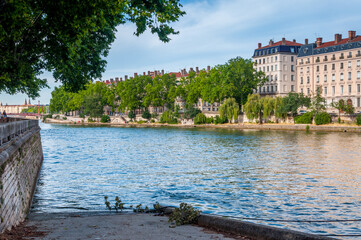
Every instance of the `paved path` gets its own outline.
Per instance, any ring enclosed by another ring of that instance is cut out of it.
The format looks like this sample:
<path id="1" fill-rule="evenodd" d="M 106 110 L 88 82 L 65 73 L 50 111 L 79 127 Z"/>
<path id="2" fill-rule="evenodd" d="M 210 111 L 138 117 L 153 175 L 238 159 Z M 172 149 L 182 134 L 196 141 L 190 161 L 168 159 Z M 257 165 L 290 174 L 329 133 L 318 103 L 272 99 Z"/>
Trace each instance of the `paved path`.
<path id="1" fill-rule="evenodd" d="M 228 238 L 223 235 L 192 225 L 186 225 L 174 227 L 170 227 L 171 224 L 168 221 L 168 217 L 160 216 L 155 216 L 151 214 L 132 214 L 128 213 L 114 214 L 96 214 L 88 215 L 72 213 L 74 214 L 31 214 L 25 225 L 29 227 L 35 226 L 37 231 L 46 232 L 45 236 L 41 237 L 31 238 L 32 239 L 49 239 L 54 240 L 62 239 L 73 240 L 77 239 L 126 240 L 149 240 L 154 239 L 158 240 L 199 239 L 234 239 Z"/>

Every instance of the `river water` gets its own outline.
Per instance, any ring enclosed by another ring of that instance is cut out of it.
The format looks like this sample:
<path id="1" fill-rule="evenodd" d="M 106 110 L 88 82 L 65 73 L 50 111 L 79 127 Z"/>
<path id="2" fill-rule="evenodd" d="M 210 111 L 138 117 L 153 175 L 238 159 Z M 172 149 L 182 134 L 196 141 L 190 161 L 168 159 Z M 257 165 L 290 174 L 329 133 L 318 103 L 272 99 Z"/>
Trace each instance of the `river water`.
<path id="1" fill-rule="evenodd" d="M 140 204 L 151 207 L 153 203 L 158 202 L 163 205 L 177 206 L 182 202 L 189 203 L 206 213 L 243 218 L 249 218 L 283 220 L 324 220 L 361 219 L 361 135 L 350 133 L 330 133 L 286 131 L 233 130 L 209 129 L 142 128 L 89 127 L 42 124 L 41 134 L 44 153 L 44 161 L 34 199 L 32 212 L 53 212 L 105 210 L 104 196 L 108 196 L 112 200 L 118 195 L 126 206 Z M 249 221 L 319 234 L 361 234 L 361 222 L 332 222 L 316 223 L 249 220 Z"/>

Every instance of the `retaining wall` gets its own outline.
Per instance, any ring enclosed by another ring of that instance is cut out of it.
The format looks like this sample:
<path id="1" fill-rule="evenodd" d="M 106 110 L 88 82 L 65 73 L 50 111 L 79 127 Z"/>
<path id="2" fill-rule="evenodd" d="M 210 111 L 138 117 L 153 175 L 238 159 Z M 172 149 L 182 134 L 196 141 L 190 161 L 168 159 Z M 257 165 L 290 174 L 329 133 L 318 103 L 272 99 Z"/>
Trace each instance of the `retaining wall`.
<path id="1" fill-rule="evenodd" d="M 43 155 L 40 132 L 40 128 L 37 120 L 21 120 L 0 124 L 0 135 L 1 139 L 0 144 L 0 218 L 0 233 L 25 220 L 30 208 L 34 191 L 43 160 Z"/>

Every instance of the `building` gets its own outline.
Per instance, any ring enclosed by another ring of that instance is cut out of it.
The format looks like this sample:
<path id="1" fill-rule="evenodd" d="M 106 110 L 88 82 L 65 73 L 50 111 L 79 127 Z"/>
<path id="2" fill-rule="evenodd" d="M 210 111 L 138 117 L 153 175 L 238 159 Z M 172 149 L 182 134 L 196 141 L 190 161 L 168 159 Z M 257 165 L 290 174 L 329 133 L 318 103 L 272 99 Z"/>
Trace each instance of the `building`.
<path id="1" fill-rule="evenodd" d="M 7 114 L 20 114 L 24 108 L 25 109 L 26 109 L 30 107 L 34 107 L 37 105 L 32 105 L 29 98 L 29 101 L 27 102 L 26 98 L 23 105 L 9 105 L 7 104 L 3 105 L 1 101 L 0 104 L 0 111 L 2 114 L 4 110 Z"/>
<path id="2" fill-rule="evenodd" d="M 274 43 L 273 40 L 269 40 L 269 45 L 262 47 L 261 43 L 258 44 L 258 48 L 254 52 L 253 59 L 255 64 L 255 68 L 259 71 L 263 71 L 267 75 L 268 81 L 264 85 L 259 87 L 257 91 L 260 95 L 265 95 L 286 96 L 290 92 L 296 91 L 296 61 L 297 55 L 302 44 L 296 42 L 296 40 L 288 41 L 283 37 L 281 41 Z"/>
<path id="3" fill-rule="evenodd" d="M 320 88 L 322 95 L 326 100 L 328 105 L 335 101 L 342 99 L 356 107 L 356 112 L 361 111 L 361 104 L 360 100 L 361 96 L 361 81 L 360 74 L 361 68 L 360 64 L 361 58 L 361 36 L 356 36 L 356 31 L 349 31 L 348 38 L 342 38 L 342 34 L 335 34 L 335 40 L 324 43 L 321 37 L 317 38 L 316 42 L 309 44 L 307 38 L 304 45 L 299 49 L 297 64 L 297 74 L 298 78 L 297 85 L 298 92 L 311 96 L 315 95 L 317 88 Z"/>

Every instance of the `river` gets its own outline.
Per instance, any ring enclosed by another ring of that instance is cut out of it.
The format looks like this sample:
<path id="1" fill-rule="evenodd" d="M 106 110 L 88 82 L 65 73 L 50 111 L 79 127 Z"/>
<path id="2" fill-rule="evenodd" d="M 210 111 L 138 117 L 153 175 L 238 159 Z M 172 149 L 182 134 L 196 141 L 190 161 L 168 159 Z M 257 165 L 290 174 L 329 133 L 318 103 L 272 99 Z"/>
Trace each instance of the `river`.
<path id="1" fill-rule="evenodd" d="M 182 202 L 189 203 L 206 213 L 243 218 L 286 220 L 326 220 L 361 219 L 361 135 L 356 133 L 330 133 L 312 132 L 206 129 L 96 127 L 41 124 L 41 132 L 44 155 L 44 160 L 33 202 L 32 212 L 94 211 L 105 210 L 104 196 L 109 196 L 111 201 L 118 195 L 126 206 L 140 204 L 151 207 L 153 203 L 158 202 L 163 205 L 177 206 Z M 361 222 L 332 222 L 314 223 L 253 220 L 245 219 L 249 221 L 318 234 L 361 234 Z"/>

